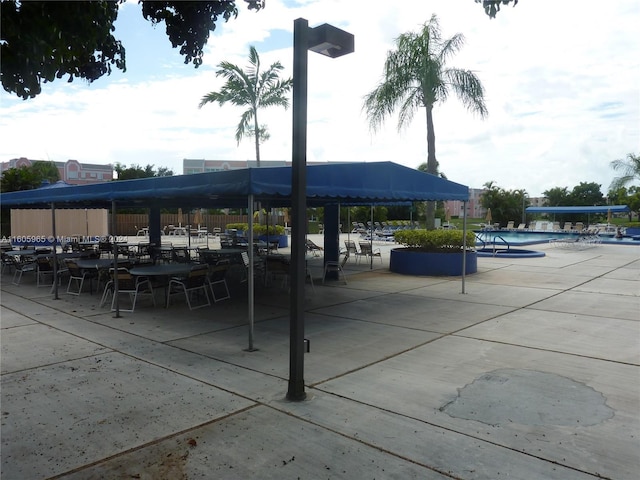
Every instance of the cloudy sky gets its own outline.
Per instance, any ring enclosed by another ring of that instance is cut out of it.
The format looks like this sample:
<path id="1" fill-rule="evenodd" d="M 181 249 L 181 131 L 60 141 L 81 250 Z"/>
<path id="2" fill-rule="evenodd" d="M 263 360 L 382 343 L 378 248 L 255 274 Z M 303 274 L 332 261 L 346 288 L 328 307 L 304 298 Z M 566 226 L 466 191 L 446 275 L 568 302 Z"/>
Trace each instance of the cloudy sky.
<path id="1" fill-rule="evenodd" d="M 379 83 L 385 58 L 400 33 L 415 31 L 435 13 L 445 38 L 462 32 L 467 43 L 448 65 L 473 70 L 484 84 L 489 116 L 484 120 L 467 112 L 454 96 L 434 110 L 437 159 L 449 179 L 478 189 L 489 180 L 506 189 L 526 189 L 533 197 L 552 187 L 573 187 L 583 181 L 600 183 L 605 195 L 614 174 L 608 162 L 640 151 L 640 34 L 640 3 L 636 0 L 597 1 L 593 0 L 521 0 L 516 7 L 506 7 L 492 21 L 473 0 L 398 0 L 393 2 L 362 0 L 267 0 L 267 8 L 257 13 L 247 10 L 243 1 L 238 0 L 239 18 L 219 24 L 207 47 L 203 65 L 195 70 L 171 47 L 162 25 L 154 28 L 143 19 L 136 1 L 121 6 L 115 34 L 126 46 L 127 73 L 117 71 L 92 83 L 57 81 L 43 86 L 43 94 L 28 101 L 0 92 L 0 161 L 23 156 L 33 159 L 167 166 L 180 175 L 184 158 L 254 160 L 255 152 L 250 139 L 237 145 L 233 135 L 242 109 L 213 104 L 197 108 L 203 94 L 221 88 L 223 81 L 214 75 L 221 60 L 247 66 L 249 45 L 255 45 L 265 66 L 279 60 L 285 66 L 284 77 L 292 74 L 292 31 L 295 18 L 305 17 L 312 27 L 326 22 L 355 34 L 355 53 L 334 60 L 309 52 L 308 161 L 392 161 L 414 168 L 426 161 L 426 126 L 423 111 L 417 113 L 409 129 L 397 131 L 397 117 L 390 117 L 380 130 L 372 134 L 362 109 L 363 97 Z M 260 111 L 260 121 L 267 124 L 272 138 L 261 147 L 262 160 L 291 160 L 291 110 L 275 109 Z"/>

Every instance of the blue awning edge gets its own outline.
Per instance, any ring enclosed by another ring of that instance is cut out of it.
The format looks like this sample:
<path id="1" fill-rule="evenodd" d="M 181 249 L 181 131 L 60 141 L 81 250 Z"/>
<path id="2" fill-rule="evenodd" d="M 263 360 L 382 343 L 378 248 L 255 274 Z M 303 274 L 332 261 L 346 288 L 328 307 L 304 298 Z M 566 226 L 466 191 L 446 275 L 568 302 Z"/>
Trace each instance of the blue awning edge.
<path id="1" fill-rule="evenodd" d="M 286 206 L 290 203 L 292 174 L 291 167 L 253 167 L 244 169 L 165 177 L 157 177 L 82 185 L 74 185 L 63 188 L 45 188 L 0 194 L 0 203 L 3 207 L 24 208 L 44 208 L 55 202 L 57 208 L 110 208 L 113 201 L 122 207 L 230 207 L 245 206 L 249 194 L 274 206 Z M 467 201 L 469 197 L 469 187 L 442 178 L 391 162 L 372 162 L 368 163 L 332 163 L 307 166 L 307 206 L 318 206 L 332 203 L 377 204 L 394 203 L 406 201 L 451 200 Z"/>

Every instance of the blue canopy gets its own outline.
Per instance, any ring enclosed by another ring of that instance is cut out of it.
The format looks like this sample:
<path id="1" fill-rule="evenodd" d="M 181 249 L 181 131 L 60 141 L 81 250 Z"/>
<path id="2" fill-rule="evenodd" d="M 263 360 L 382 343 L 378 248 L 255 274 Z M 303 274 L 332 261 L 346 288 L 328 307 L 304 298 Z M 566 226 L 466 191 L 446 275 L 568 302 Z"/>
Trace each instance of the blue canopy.
<path id="1" fill-rule="evenodd" d="M 274 206 L 286 206 L 290 205 L 292 171 L 290 167 L 261 167 L 187 175 L 148 178 L 83 185 L 68 186 L 64 188 L 45 188 L 0 194 L 0 203 L 3 207 L 26 208 L 48 208 L 53 202 L 57 208 L 65 207 L 76 208 L 110 208 L 113 201 L 120 207 L 146 207 L 150 206 L 171 207 L 233 207 L 246 206 L 248 195 Z M 319 206 L 332 203 L 355 204 L 387 204 L 408 201 L 447 200 L 469 200 L 469 187 L 390 162 L 370 163 L 338 163 L 307 166 L 307 206 Z"/>
<path id="2" fill-rule="evenodd" d="M 584 214 L 599 213 L 609 213 L 607 212 L 616 213 L 629 212 L 630 208 L 626 205 L 603 205 L 599 206 L 558 206 L 536 207 L 526 207 L 526 213 L 550 213 L 561 214 L 580 213 Z"/>

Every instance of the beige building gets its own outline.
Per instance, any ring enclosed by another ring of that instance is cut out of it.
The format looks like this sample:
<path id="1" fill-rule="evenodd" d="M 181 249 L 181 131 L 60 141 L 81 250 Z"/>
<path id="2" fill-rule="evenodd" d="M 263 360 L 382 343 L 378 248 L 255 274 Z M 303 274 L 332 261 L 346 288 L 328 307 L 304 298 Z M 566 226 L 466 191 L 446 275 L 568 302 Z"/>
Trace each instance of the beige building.
<path id="1" fill-rule="evenodd" d="M 183 174 L 193 174 L 211 172 L 242 169 L 253 167 L 257 167 L 257 162 L 253 160 L 240 161 L 236 160 L 217 160 L 195 159 L 183 159 Z M 283 161 L 260 161 L 261 166 L 270 167 L 279 166 L 290 166 L 291 162 Z"/>
<path id="2" fill-rule="evenodd" d="M 106 165 L 96 164 L 81 163 L 76 160 L 68 160 L 65 162 L 53 162 L 57 168 L 61 179 L 67 183 L 78 185 L 94 183 L 99 183 L 113 180 L 113 167 L 110 163 Z M 0 173 L 11 168 L 30 167 L 36 161 L 48 161 L 46 160 L 31 160 L 25 157 L 21 157 L 0 163 Z"/>

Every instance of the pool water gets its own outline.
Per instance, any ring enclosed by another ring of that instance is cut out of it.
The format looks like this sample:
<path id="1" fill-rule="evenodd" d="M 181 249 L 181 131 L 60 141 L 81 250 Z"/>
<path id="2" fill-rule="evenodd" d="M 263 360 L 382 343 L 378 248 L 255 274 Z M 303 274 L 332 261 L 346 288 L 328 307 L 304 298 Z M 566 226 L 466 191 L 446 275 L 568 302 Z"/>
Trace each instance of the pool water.
<path id="1" fill-rule="evenodd" d="M 486 244 L 498 244 L 506 242 L 510 245 L 521 246 L 547 243 L 552 239 L 572 238 L 579 234 L 574 233 L 554 232 L 532 232 L 510 231 L 476 231 L 476 236 L 483 240 Z M 624 237 L 620 239 L 616 239 L 613 235 L 606 235 L 600 234 L 601 243 L 606 244 L 617 244 L 636 245 L 640 246 L 640 240 L 636 240 L 631 237 Z M 476 239 L 476 246 L 480 247 L 482 243 Z"/>
<path id="2" fill-rule="evenodd" d="M 477 256 L 480 257 L 509 258 L 530 258 L 545 257 L 545 252 L 516 248 L 503 249 L 497 246 L 495 251 L 490 247 L 477 249 Z"/>

